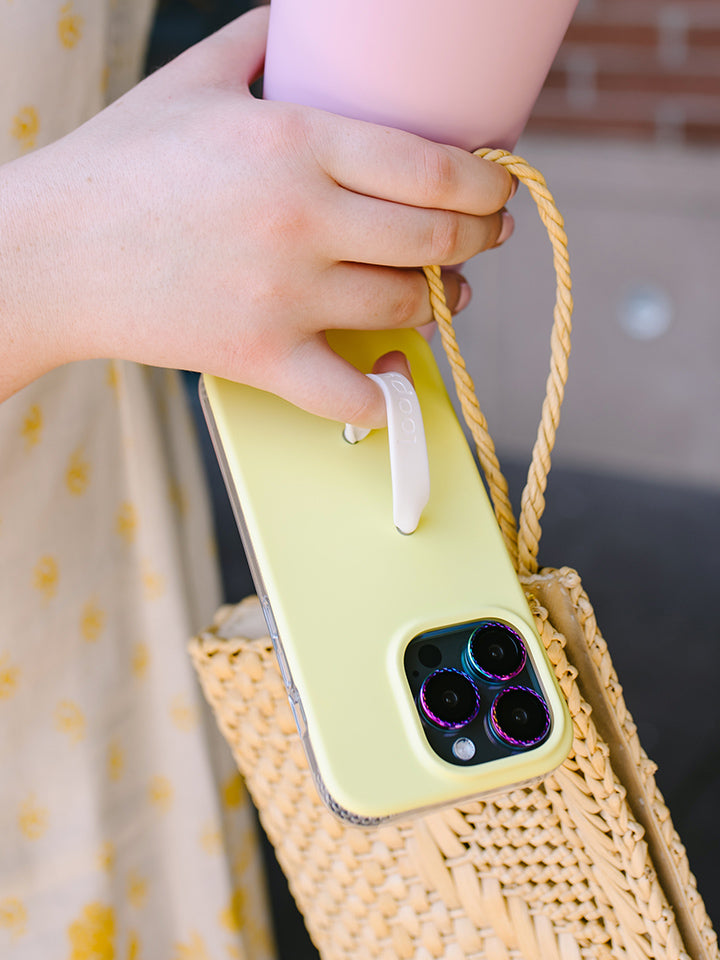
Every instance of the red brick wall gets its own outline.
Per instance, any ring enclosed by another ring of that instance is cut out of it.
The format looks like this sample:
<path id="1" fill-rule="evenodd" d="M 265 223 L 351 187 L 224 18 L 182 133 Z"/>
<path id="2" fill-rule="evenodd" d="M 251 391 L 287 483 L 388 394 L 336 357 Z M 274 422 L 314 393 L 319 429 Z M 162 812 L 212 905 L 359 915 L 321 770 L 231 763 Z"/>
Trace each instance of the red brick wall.
<path id="1" fill-rule="evenodd" d="M 720 144 L 720 0 L 580 0 L 579 6 L 534 111 L 528 129 L 533 131 Z"/>

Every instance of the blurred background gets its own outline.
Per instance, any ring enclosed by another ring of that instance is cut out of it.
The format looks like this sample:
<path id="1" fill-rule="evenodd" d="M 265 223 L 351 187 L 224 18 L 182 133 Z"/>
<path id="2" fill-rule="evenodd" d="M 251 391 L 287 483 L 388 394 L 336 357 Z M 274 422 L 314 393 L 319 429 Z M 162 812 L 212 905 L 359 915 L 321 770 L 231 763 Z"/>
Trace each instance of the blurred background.
<path id="1" fill-rule="evenodd" d="M 570 242 L 576 308 L 569 384 L 548 491 L 540 558 L 542 565 L 577 567 L 591 598 L 647 753 L 659 764 L 657 777 L 687 851 L 710 915 L 720 922 L 720 803 L 720 441 L 720 1 L 716 0 L 582 0 L 517 151 L 542 170 L 565 219 Z M 458 335 L 517 503 L 538 420 L 549 363 L 549 338 L 554 290 L 550 248 L 531 201 L 521 190 L 511 205 L 517 228 L 510 244 L 475 259 L 465 270 L 476 294 L 457 322 Z M 146 64 L 150 71 L 251 5 L 240 0 L 165 0 L 160 4 Z M 214 496 L 228 601 L 237 601 L 252 588 L 211 449 L 203 433 Z M 281 956 L 296 959 L 315 957 L 271 854 L 267 851 Z"/>

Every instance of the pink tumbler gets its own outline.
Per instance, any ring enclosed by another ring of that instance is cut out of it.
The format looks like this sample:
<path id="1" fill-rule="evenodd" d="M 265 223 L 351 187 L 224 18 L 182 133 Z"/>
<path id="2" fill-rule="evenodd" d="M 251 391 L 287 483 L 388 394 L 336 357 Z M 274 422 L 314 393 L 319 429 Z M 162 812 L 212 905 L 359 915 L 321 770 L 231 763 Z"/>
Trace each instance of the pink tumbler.
<path id="1" fill-rule="evenodd" d="M 483 145 L 512 150 L 524 127 L 579 0 L 272 0 L 264 86 L 264 97 L 317 107 L 339 114 L 403 129 L 433 140 L 472 150 Z"/>

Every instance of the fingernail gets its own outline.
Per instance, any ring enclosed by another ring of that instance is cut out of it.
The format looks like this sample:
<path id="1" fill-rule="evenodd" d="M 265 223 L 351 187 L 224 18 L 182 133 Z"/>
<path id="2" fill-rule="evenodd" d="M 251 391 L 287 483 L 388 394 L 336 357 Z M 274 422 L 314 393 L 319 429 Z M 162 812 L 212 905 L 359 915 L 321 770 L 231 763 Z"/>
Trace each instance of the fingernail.
<path id="1" fill-rule="evenodd" d="M 518 191 L 519 181 L 517 177 L 513 176 L 511 178 L 512 182 L 511 189 L 508 199 L 512 199 Z"/>
<path id="2" fill-rule="evenodd" d="M 417 332 L 422 335 L 425 340 L 429 343 L 432 341 L 437 330 L 437 322 L 433 321 L 416 328 Z"/>
<path id="3" fill-rule="evenodd" d="M 472 289 L 468 283 L 464 280 L 460 283 L 459 290 L 459 296 L 453 312 L 455 314 L 459 313 L 467 307 L 472 298 Z"/>
<path id="4" fill-rule="evenodd" d="M 510 237 L 514 229 L 514 219 L 511 214 L 504 210 L 502 212 L 502 224 L 500 233 L 496 242 L 495 246 L 499 246 Z"/>

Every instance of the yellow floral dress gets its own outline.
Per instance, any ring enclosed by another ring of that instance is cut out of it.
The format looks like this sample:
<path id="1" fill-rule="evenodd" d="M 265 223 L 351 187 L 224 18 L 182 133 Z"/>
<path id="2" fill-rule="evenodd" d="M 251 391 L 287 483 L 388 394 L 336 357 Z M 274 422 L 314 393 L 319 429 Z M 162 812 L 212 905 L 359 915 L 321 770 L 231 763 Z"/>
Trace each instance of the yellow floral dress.
<path id="1" fill-rule="evenodd" d="M 204 708 L 186 652 L 186 640 L 210 618 L 220 598 L 210 521 L 192 427 L 178 374 L 123 362 L 93 361 L 59 368 L 0 405 L 0 956 L 8 960 L 259 960 L 273 956 L 254 821 L 242 786 Z M 139 73 L 153 0 L 0 0 L 0 159 L 4 162 L 49 142 L 80 123 L 133 83 Z"/>

